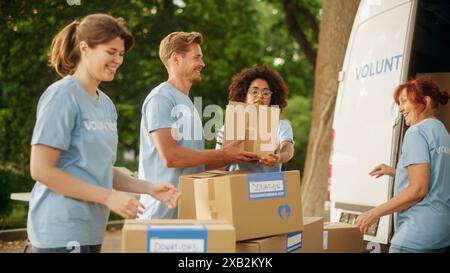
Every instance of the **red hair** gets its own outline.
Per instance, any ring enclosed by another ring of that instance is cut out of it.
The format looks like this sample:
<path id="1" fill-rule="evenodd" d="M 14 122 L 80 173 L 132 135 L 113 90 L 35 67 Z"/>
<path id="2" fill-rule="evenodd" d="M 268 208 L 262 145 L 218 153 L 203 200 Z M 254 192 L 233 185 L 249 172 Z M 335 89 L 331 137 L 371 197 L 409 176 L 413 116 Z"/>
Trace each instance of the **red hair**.
<path id="1" fill-rule="evenodd" d="M 408 99 L 416 103 L 425 105 L 424 98 L 426 96 L 430 97 L 432 102 L 432 107 L 435 108 L 441 105 L 445 105 L 449 99 L 449 95 L 447 91 L 439 89 L 438 85 L 433 81 L 429 78 L 423 77 L 417 77 L 417 78 L 406 82 L 398 86 L 395 90 L 394 95 L 394 99 L 397 104 L 399 104 L 399 97 L 402 90 L 406 89 Z"/>

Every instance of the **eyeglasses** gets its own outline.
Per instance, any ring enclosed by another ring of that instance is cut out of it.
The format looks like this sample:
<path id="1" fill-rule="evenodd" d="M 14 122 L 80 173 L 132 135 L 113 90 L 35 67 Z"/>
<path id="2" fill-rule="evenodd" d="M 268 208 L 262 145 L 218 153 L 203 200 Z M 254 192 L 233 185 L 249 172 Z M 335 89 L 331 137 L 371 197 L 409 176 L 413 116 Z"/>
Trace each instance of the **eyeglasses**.
<path id="1" fill-rule="evenodd" d="M 248 91 L 253 97 L 257 97 L 260 93 L 261 94 L 263 98 L 267 98 L 271 97 L 271 96 L 273 92 L 271 90 L 267 89 L 260 89 L 256 87 L 249 89 L 249 91 Z"/>

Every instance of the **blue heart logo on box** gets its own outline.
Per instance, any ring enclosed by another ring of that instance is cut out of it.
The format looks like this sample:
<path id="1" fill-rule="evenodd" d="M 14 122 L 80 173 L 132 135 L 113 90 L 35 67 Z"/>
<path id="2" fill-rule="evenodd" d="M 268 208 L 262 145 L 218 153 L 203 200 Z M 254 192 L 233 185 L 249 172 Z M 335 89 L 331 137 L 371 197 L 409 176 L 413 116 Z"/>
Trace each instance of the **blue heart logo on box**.
<path id="1" fill-rule="evenodd" d="M 282 220 L 286 220 L 290 217 L 291 211 L 291 209 L 289 205 L 280 205 L 278 208 L 278 215 Z"/>

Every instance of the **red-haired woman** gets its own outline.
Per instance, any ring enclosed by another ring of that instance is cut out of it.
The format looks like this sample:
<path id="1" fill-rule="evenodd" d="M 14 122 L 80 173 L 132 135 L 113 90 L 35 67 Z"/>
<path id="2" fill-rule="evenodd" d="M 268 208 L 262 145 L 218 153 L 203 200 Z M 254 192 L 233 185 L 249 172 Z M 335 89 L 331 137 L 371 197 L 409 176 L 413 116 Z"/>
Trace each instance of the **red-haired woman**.
<path id="1" fill-rule="evenodd" d="M 418 78 L 399 85 L 394 94 L 395 102 L 399 105 L 399 109 L 409 127 L 404 137 L 401 156 L 395 169 L 384 164 L 378 165 L 370 174 L 378 177 L 384 175 L 395 176 L 395 188 L 394 197 L 387 202 L 362 214 L 355 221 L 363 233 L 382 216 L 394 213 L 395 225 L 395 232 L 391 241 L 390 253 L 422 252 L 444 252 L 449 250 L 450 242 L 450 136 L 444 124 L 436 118 L 435 111 L 441 105 L 445 105 L 449 99 L 448 92 L 440 89 L 432 80 L 425 78 Z"/>

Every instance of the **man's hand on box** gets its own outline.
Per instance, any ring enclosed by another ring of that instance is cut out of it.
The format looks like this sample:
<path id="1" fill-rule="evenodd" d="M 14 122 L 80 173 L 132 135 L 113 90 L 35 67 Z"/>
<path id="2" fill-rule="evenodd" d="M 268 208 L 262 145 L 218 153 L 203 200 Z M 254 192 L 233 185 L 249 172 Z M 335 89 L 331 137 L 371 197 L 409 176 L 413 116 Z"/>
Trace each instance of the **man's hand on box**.
<path id="1" fill-rule="evenodd" d="M 263 164 L 267 166 L 272 167 L 275 165 L 279 163 L 281 163 L 280 156 L 277 154 L 269 154 L 268 156 L 263 158 L 259 160 L 259 163 Z"/>
<path id="2" fill-rule="evenodd" d="M 176 208 L 177 206 L 178 199 L 180 198 L 181 194 L 175 186 L 171 184 L 167 183 L 150 183 L 151 186 L 149 194 L 154 198 L 158 200 L 163 203 L 170 208 Z"/>
<path id="3" fill-rule="evenodd" d="M 236 140 L 225 146 L 222 150 L 224 159 L 232 163 L 239 162 L 248 162 L 252 161 L 259 160 L 259 159 L 258 155 L 254 153 L 241 150 L 238 146 L 240 144 L 244 141 L 241 140 Z"/>

